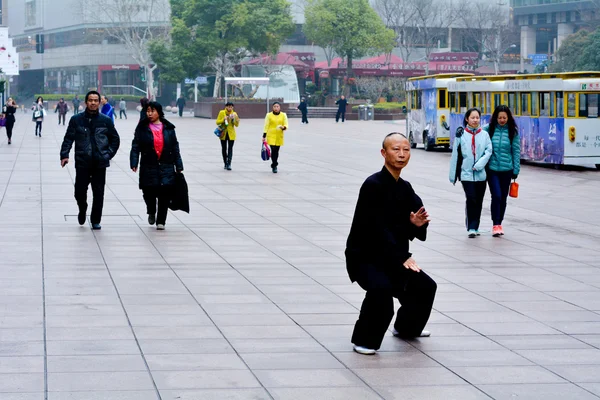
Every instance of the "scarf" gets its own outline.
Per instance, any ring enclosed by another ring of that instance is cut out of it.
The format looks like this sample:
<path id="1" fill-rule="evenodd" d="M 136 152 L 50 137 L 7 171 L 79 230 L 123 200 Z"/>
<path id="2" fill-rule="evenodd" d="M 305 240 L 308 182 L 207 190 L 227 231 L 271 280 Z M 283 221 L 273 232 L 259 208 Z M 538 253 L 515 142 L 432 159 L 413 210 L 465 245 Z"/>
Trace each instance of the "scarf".
<path id="1" fill-rule="evenodd" d="M 469 127 L 471 126 L 467 126 L 464 128 L 466 132 L 470 133 L 472 136 L 472 141 L 471 146 L 473 155 L 476 156 L 476 143 L 475 141 L 476 135 L 482 131 L 482 127 L 474 128 Z"/>

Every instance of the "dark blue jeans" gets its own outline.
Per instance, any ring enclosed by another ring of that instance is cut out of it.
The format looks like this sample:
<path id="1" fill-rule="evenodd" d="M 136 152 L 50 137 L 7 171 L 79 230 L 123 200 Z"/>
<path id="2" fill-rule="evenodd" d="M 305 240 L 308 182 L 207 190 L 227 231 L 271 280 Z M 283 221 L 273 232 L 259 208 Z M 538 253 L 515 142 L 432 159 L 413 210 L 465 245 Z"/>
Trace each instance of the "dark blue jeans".
<path id="1" fill-rule="evenodd" d="M 474 182 L 470 181 L 462 181 L 463 186 L 466 198 L 466 226 L 467 230 L 477 230 L 479 229 L 481 213 L 486 189 L 486 181 L 478 181 Z"/>
<path id="2" fill-rule="evenodd" d="M 507 202 L 507 198 L 509 193 L 512 176 L 512 171 L 496 171 L 488 170 L 487 173 L 489 187 L 492 199 L 491 200 L 491 213 L 493 225 L 501 225 L 504 218 Z"/>

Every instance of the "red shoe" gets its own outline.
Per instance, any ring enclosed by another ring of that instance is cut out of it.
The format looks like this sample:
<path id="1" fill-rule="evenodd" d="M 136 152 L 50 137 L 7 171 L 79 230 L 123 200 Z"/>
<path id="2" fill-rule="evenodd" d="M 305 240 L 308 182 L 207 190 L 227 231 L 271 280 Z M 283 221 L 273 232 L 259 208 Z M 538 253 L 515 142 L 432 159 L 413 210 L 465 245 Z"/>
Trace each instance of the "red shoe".
<path id="1" fill-rule="evenodd" d="M 498 225 L 499 230 L 500 234 L 500 235 L 504 235 L 504 233 L 503 229 L 501 225 Z"/>
<path id="2" fill-rule="evenodd" d="M 498 237 L 502 235 L 502 229 L 500 225 L 494 225 L 492 231 L 493 237 Z"/>

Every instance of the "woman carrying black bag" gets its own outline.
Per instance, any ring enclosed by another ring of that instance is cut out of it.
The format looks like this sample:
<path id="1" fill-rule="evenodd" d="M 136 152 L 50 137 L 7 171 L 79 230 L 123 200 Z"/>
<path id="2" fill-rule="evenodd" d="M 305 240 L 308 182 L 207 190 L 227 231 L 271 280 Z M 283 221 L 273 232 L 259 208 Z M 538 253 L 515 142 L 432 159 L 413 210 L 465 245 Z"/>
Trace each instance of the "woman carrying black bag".
<path id="1" fill-rule="evenodd" d="M 149 102 L 147 109 L 147 118 L 140 121 L 135 131 L 130 157 L 130 166 L 133 171 L 137 172 L 139 162 L 140 170 L 139 188 L 143 191 L 143 197 L 147 207 L 148 221 L 150 225 L 156 224 L 158 230 L 164 230 L 169 206 L 175 187 L 177 179 L 176 173 L 183 173 L 183 165 L 178 142 L 175 131 L 175 126 L 164 118 L 162 106 L 156 102 Z"/>

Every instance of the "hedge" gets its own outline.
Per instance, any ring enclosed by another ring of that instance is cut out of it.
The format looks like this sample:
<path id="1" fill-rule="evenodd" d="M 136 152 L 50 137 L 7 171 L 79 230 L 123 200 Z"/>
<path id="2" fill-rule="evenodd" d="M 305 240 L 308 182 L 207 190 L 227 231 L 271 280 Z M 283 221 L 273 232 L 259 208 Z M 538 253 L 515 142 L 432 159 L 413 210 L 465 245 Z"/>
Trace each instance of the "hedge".
<path id="1" fill-rule="evenodd" d="M 374 110 L 376 111 L 393 110 L 397 110 L 401 111 L 403 106 L 406 106 L 406 102 L 384 102 L 380 103 L 372 104 L 374 106 Z M 357 112 L 359 108 L 359 106 L 357 105 L 352 107 L 352 112 Z"/>
<path id="2" fill-rule="evenodd" d="M 74 94 L 34 94 L 34 100 L 41 96 L 45 101 L 58 101 L 63 97 L 65 101 L 69 102 L 73 100 L 75 96 Z M 122 97 L 126 101 L 139 102 L 142 96 L 123 95 L 114 95 L 113 98 L 119 101 Z M 85 94 L 79 94 L 79 99 L 83 102 L 85 99 Z M 111 97 L 111 95 L 108 96 Z"/>

